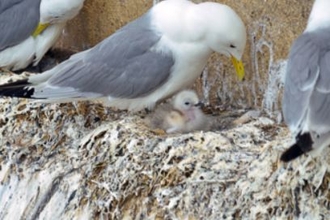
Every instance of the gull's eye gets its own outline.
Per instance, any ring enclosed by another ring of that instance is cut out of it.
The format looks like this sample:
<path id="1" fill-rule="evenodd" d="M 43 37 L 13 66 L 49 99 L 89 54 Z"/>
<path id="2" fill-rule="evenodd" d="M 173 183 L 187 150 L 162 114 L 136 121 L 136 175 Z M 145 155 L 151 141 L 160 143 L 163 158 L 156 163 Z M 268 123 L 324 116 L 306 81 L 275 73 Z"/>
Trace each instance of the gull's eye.
<path id="1" fill-rule="evenodd" d="M 191 104 L 188 102 L 183 103 L 188 106 L 189 105 Z"/>
<path id="2" fill-rule="evenodd" d="M 236 46 L 232 44 L 229 46 L 232 48 L 236 48 Z"/>

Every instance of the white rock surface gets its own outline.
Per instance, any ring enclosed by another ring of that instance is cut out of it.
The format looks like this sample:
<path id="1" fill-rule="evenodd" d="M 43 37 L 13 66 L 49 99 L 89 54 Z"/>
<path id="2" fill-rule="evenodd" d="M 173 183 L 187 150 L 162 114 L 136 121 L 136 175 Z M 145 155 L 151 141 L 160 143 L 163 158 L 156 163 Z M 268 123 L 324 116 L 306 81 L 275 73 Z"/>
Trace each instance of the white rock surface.
<path id="1" fill-rule="evenodd" d="M 25 100 L 0 98 L 0 121 L 0 219 L 326 219 L 330 212 L 330 198 L 329 153 L 314 159 L 306 155 L 289 164 L 279 163 L 279 157 L 292 141 L 285 127 L 264 116 L 254 117 L 244 124 L 239 124 L 232 128 L 211 132 L 198 132 L 182 135 L 161 135 L 149 130 L 143 123 L 142 114 L 134 115 L 105 108 L 100 104 L 83 102 L 68 104 L 46 104 L 30 103 Z"/>

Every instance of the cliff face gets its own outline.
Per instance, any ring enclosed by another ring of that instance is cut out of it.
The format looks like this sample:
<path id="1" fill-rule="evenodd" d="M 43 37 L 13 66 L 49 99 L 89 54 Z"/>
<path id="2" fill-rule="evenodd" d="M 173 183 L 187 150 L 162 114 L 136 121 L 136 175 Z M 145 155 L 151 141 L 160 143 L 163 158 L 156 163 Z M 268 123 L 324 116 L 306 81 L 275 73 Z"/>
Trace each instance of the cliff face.
<path id="1" fill-rule="evenodd" d="M 236 81 L 231 63 L 224 57 L 213 55 L 200 80 L 196 81 L 196 89 L 214 106 L 229 106 L 262 108 L 266 113 L 233 127 L 220 126 L 220 130 L 185 134 L 166 135 L 151 131 L 143 122 L 146 113 L 133 114 L 104 107 L 100 103 L 80 102 L 64 104 L 42 104 L 20 99 L 0 98 L 0 219 L 210 219 L 325 219 L 330 215 L 329 174 L 330 157 L 328 151 L 315 159 L 307 155 L 289 164 L 279 163 L 279 156 L 291 143 L 290 134 L 285 126 L 280 123 L 280 96 L 286 57 L 292 42 L 304 29 L 313 1 L 301 0 L 240 0 L 228 0 L 223 2 L 233 7 L 245 22 L 248 32 L 248 43 L 243 60 L 246 68 L 246 80 L 240 84 Z M 85 7 L 78 17 L 70 22 L 57 47 L 81 50 L 91 47 L 128 22 L 142 14 L 154 3 L 150 0 L 86 0 Z M 14 76 L 9 73 L 0 73 L 0 84 L 26 75 Z M 223 113 L 216 117 L 225 117 Z"/>
<path id="2" fill-rule="evenodd" d="M 234 9 L 241 17 L 247 26 L 248 42 L 243 59 L 246 71 L 246 80 L 243 82 L 237 82 L 233 67 L 230 61 L 225 57 L 217 55 L 213 55 L 203 73 L 207 77 L 203 77 L 195 83 L 200 93 L 204 95 L 205 100 L 209 100 L 214 105 L 223 105 L 224 102 L 237 107 L 260 107 L 265 108 L 270 111 L 278 111 L 280 106 L 280 90 L 282 86 L 282 78 L 285 68 L 285 61 L 291 44 L 296 37 L 301 34 L 305 27 L 313 1 L 309 0 L 269 0 L 265 1 L 259 0 L 243 0 L 239 1 L 233 0 L 226 0 L 222 1 L 217 1 L 228 5 Z M 66 31 L 58 45 L 59 47 L 70 48 L 76 50 L 81 50 L 92 46 L 108 36 L 122 26 L 136 18 L 148 10 L 154 2 L 150 0 L 126 0 L 122 1 L 104 0 L 86 0 L 85 7 L 78 17 L 68 25 Z"/>
<path id="3" fill-rule="evenodd" d="M 289 145 L 291 139 L 287 129 L 268 118 L 261 116 L 239 126 L 211 132 L 198 132 L 181 135 L 161 135 L 149 130 L 143 123 L 143 113 L 132 115 L 106 108 L 97 103 L 79 102 L 71 104 L 47 104 L 29 103 L 24 100 L 10 99 L 1 99 L 0 121 L 1 125 L 0 154 L 1 167 L 0 172 L 0 219 L 272 219 L 293 219 L 299 217 L 303 219 L 322 219 L 322 216 L 329 216 L 329 157 L 327 153 L 315 159 L 305 156 L 287 165 L 279 162 L 279 156 Z"/>

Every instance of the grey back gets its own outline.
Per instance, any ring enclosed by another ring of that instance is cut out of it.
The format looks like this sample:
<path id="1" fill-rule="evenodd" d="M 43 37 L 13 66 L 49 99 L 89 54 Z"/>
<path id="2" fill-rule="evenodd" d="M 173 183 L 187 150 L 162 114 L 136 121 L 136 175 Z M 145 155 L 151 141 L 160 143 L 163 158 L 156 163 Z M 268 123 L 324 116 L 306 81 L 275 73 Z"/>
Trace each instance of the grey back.
<path id="1" fill-rule="evenodd" d="M 171 53 L 161 53 L 150 50 L 161 38 L 161 34 L 154 31 L 151 27 L 150 19 L 150 13 L 146 14 L 125 26 L 91 49 L 87 51 L 79 53 L 73 56 L 67 61 L 61 64 L 54 69 L 54 76 L 48 81 L 50 85 L 62 87 L 72 87 L 76 89 L 77 93 L 90 92 L 118 98 L 136 98 L 149 94 L 166 82 L 170 75 L 174 60 Z"/>
<path id="2" fill-rule="evenodd" d="M 284 118 L 287 124 L 292 127 L 296 127 L 308 116 L 316 130 L 320 126 L 326 126 L 330 128 L 330 44 L 330 29 L 323 29 L 313 33 L 307 32 L 301 35 L 294 43 L 290 52 L 284 90 L 283 105 L 283 110 Z"/>
<path id="3" fill-rule="evenodd" d="M 40 16 L 40 4 L 41 0 L 1 0 L 0 5 L 0 51 L 17 44 L 23 41 L 32 35 L 37 26 L 39 22 Z"/>

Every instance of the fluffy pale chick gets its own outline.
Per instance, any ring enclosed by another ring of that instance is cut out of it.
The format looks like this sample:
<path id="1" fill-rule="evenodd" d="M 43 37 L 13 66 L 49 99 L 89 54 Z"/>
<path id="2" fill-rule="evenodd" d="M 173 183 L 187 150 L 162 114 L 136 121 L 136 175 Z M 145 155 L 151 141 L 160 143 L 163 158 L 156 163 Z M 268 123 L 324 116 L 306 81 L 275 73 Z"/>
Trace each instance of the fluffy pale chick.
<path id="1" fill-rule="evenodd" d="M 285 79 L 283 103 L 283 112 L 285 121 L 295 138 L 295 143 L 285 152 L 281 155 L 281 160 L 287 162 L 296 158 L 305 153 L 310 152 L 314 155 L 318 155 L 324 148 L 329 146 L 330 142 L 330 15 L 329 11 L 330 5 L 330 0 L 315 0 L 309 19 L 307 27 L 303 33 L 296 40 L 292 46 L 289 56 L 288 65 Z"/>
<path id="2" fill-rule="evenodd" d="M 0 36 L 0 67 L 12 70 L 16 70 L 23 69 L 33 62 L 33 65 L 37 65 L 46 52 L 54 45 L 62 32 L 66 22 L 76 16 L 82 7 L 85 0 L 1 0 L 0 7 L 0 25 L 1 29 Z"/>
<path id="3" fill-rule="evenodd" d="M 148 125 L 153 129 L 161 129 L 169 133 L 185 133 L 194 131 L 199 130 L 203 130 L 205 131 L 210 130 L 210 120 L 202 111 L 199 106 L 199 100 L 197 95 L 194 91 L 188 90 L 184 90 L 175 96 L 172 103 L 167 103 L 160 105 L 158 105 L 154 112 L 146 119 Z"/>
<path id="4" fill-rule="evenodd" d="M 50 70 L 38 75 L 32 76 L 24 80 L 0 86 L 0 95 L 38 99 L 44 102 L 70 102 L 76 100 L 100 99 L 110 106 L 136 111 L 146 108 L 151 109 L 159 101 L 172 95 L 176 92 L 191 85 L 201 73 L 210 55 L 214 51 L 225 55 L 233 59 L 239 78 L 243 77 L 244 71 L 241 60 L 246 41 L 246 32 L 244 24 L 238 15 L 229 7 L 220 3 L 207 2 L 196 4 L 186 0 L 167 0 L 157 4 L 142 16 L 123 27 L 97 45 L 90 49 L 74 55 L 69 59 Z"/>

